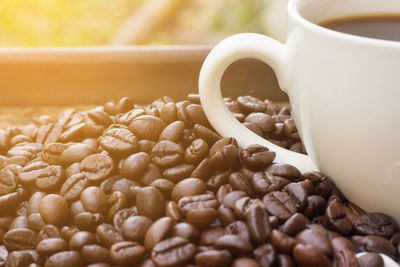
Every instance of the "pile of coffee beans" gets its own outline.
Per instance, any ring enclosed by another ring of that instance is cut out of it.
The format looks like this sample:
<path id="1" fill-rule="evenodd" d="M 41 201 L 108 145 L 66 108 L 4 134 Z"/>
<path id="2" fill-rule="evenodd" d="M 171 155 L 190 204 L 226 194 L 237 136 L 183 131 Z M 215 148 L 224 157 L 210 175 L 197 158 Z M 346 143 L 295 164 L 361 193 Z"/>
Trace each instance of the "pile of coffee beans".
<path id="1" fill-rule="evenodd" d="M 47 267 L 82 266 L 219 266 L 384 266 L 380 252 L 399 261 L 400 235 L 387 214 L 367 213 L 348 201 L 324 174 L 317 172 L 300 173 L 294 166 L 283 163 L 274 163 L 275 153 L 262 146 L 239 147 L 234 138 L 222 138 L 212 130 L 199 103 L 198 95 L 189 95 L 186 100 L 176 102 L 168 97 L 163 97 L 146 106 L 135 105 L 130 98 L 123 98 L 117 103 L 111 102 L 86 112 L 67 110 L 56 119 L 44 115 L 36 122 L 23 127 L 0 130 L 0 266 L 43 266 Z M 288 116 L 285 111 L 278 111 L 267 102 L 260 102 L 250 97 L 239 97 L 237 101 L 226 100 L 229 105 L 239 105 L 246 113 L 236 113 L 246 124 L 272 136 L 277 127 L 281 127 L 290 140 L 298 139 L 288 120 L 270 119 L 262 114 L 270 113 L 274 116 Z M 356 259 L 356 252 L 368 252 L 363 256 Z"/>
<path id="2" fill-rule="evenodd" d="M 305 148 L 301 142 L 294 120 L 291 114 L 290 106 L 284 104 L 282 105 L 271 101 L 267 99 L 263 101 L 252 96 L 240 96 L 235 99 L 229 98 L 225 98 L 224 100 L 227 107 L 240 122 L 255 133 L 275 144 L 282 147 L 299 153 L 306 154 Z"/>

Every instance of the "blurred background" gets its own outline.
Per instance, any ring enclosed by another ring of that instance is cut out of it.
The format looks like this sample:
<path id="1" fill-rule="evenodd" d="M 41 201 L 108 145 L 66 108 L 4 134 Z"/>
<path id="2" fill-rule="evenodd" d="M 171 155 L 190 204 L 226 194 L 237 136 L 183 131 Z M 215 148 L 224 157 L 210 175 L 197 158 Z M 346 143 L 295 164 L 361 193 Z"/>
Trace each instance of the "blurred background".
<path id="1" fill-rule="evenodd" d="M 286 0 L 1 0 L 0 9 L 0 46 L 88 46 L 121 45 L 214 44 L 230 35 L 241 32 L 255 32 L 269 35 L 279 40 L 284 41 L 285 10 Z"/>

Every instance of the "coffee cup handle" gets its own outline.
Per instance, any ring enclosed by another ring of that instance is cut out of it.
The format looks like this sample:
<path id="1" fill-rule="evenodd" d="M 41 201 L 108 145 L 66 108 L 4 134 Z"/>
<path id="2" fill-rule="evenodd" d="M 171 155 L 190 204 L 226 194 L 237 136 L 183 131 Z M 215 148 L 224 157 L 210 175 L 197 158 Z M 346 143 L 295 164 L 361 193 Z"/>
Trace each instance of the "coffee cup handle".
<path id="1" fill-rule="evenodd" d="M 229 37 L 218 44 L 214 47 L 207 57 L 202 67 L 199 78 L 199 92 L 202 105 L 209 122 L 220 135 L 226 137 L 228 136 L 235 137 L 240 145 L 245 146 L 252 144 L 259 144 L 267 147 L 276 153 L 275 161 L 287 163 L 296 167 L 302 172 L 318 170 L 309 156 L 294 152 L 280 147 L 264 139 L 245 127 L 233 116 L 224 103 L 220 86 L 222 75 L 230 64 L 242 58 L 255 58 L 260 60 L 272 67 L 276 74 L 281 88 L 286 92 L 287 86 L 287 67 L 285 57 L 285 45 L 273 39 L 260 34 L 246 33 L 242 33 Z"/>

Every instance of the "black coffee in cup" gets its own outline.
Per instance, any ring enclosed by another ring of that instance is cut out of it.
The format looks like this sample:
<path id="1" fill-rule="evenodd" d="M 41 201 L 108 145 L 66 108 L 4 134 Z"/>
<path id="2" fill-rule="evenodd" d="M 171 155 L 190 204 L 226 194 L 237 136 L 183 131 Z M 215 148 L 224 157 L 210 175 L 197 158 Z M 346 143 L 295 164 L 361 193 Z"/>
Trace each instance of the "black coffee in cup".
<path id="1" fill-rule="evenodd" d="M 400 14 L 390 15 L 386 15 L 376 15 L 356 16 L 339 18 L 331 20 L 324 21 L 318 24 L 329 29 L 349 34 L 372 38 L 379 39 L 396 41 L 400 41 Z"/>

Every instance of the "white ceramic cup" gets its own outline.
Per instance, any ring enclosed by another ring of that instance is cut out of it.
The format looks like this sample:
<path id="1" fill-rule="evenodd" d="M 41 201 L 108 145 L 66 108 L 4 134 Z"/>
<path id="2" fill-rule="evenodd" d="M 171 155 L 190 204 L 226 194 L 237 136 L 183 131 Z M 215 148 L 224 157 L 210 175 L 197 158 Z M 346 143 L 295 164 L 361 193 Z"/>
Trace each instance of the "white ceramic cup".
<path id="1" fill-rule="evenodd" d="M 292 164 L 303 172 L 318 169 L 331 178 L 348 199 L 369 212 L 383 212 L 392 216 L 400 223 L 400 139 L 400 42 L 373 39 L 346 34 L 330 30 L 316 24 L 325 20 L 356 15 L 377 14 L 400 14 L 400 0 L 291 0 L 288 5 L 287 43 L 283 44 L 263 35 L 246 33 L 235 35 L 224 40 L 213 49 L 205 61 L 199 77 L 199 91 L 202 105 L 211 124 L 221 136 L 234 136 L 241 146 L 257 143 L 263 145 L 276 152 L 276 161 Z M 310 157 L 278 147 L 255 134 L 239 123 L 231 114 L 224 104 L 220 89 L 221 78 L 228 65 L 241 58 L 255 58 L 265 62 L 273 68 L 277 76 L 281 89 L 288 93 L 298 131 Z"/>

